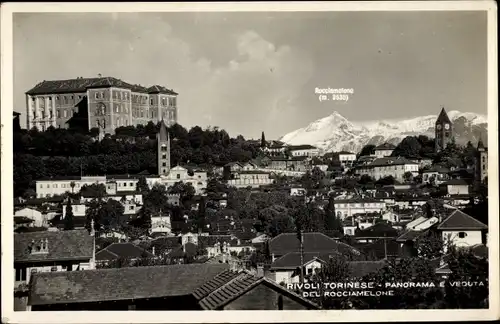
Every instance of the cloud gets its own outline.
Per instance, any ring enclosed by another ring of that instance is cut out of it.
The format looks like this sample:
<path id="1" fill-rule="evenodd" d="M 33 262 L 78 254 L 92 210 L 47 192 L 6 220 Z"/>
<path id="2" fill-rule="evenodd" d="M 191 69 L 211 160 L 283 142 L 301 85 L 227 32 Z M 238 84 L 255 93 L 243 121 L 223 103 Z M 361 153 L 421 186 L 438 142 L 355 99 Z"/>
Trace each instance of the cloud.
<path id="1" fill-rule="evenodd" d="M 42 80 L 83 76 L 89 77 L 98 74 L 115 76 L 128 82 L 146 85 L 162 84 L 179 92 L 179 121 L 184 127 L 201 126 L 218 126 L 227 130 L 232 135 L 242 134 L 247 137 L 258 137 L 263 130 L 268 137 L 279 137 L 289 129 L 282 122 L 301 108 L 296 103 L 297 96 L 312 76 L 314 65 L 311 59 L 297 48 L 274 44 L 253 30 L 229 31 L 213 41 L 210 45 L 232 54 L 226 63 L 214 65 L 210 56 L 193 50 L 200 36 L 196 31 L 191 37 L 179 37 L 168 21 L 156 14 L 104 14 L 90 20 L 88 16 L 68 17 L 64 20 L 47 17 L 23 21 L 21 36 L 15 45 L 18 56 L 15 63 L 18 75 L 15 85 L 19 103 L 24 99 L 22 93 Z M 37 57 L 28 53 L 38 52 Z"/>

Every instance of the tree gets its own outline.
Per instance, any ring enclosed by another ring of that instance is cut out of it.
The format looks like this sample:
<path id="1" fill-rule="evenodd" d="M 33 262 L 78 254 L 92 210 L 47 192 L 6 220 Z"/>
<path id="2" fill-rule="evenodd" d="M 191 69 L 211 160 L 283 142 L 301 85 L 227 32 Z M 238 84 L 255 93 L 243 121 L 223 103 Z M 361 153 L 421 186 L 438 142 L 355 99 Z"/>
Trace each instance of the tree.
<path id="1" fill-rule="evenodd" d="M 376 185 L 382 186 L 393 185 L 395 184 L 395 180 L 393 176 L 387 176 L 385 177 L 380 179 L 376 181 Z"/>
<path id="2" fill-rule="evenodd" d="M 98 218 L 100 221 L 100 227 L 106 231 L 123 229 L 121 228 L 126 225 L 128 220 L 124 213 L 124 206 L 119 202 L 113 199 L 109 199 L 104 203 L 101 206 L 98 212 L 99 215 Z"/>
<path id="3" fill-rule="evenodd" d="M 413 181 L 413 174 L 409 171 L 408 171 L 403 174 L 403 178 L 405 182 L 409 183 Z"/>
<path id="4" fill-rule="evenodd" d="M 76 182 L 72 181 L 70 183 L 70 188 L 71 186 L 72 193 L 74 193 L 74 189 L 76 184 L 74 183 Z"/>
<path id="5" fill-rule="evenodd" d="M 407 136 L 402 140 L 394 150 L 392 154 L 392 156 L 413 157 L 418 157 L 422 148 L 422 147 L 417 137 L 413 136 Z"/>
<path id="6" fill-rule="evenodd" d="M 66 208 L 66 214 L 64 220 L 64 230 L 73 230 L 74 228 L 74 217 L 70 198 L 68 198 Z"/>
<path id="7" fill-rule="evenodd" d="M 140 176 L 137 183 L 137 188 L 135 189 L 139 192 L 144 193 L 142 194 L 147 194 L 148 191 L 149 193 L 149 186 L 146 180 L 146 177 L 144 176 Z"/>
<path id="8" fill-rule="evenodd" d="M 261 148 L 265 148 L 267 143 L 266 142 L 265 136 L 264 132 L 262 132 L 261 139 Z"/>
<path id="9" fill-rule="evenodd" d="M 373 155 L 375 152 L 375 148 L 376 146 L 372 144 L 367 144 L 369 145 L 365 145 L 361 150 L 358 155 L 358 158 L 362 156 L 366 156 Z"/>
<path id="10" fill-rule="evenodd" d="M 206 223 L 205 219 L 206 215 L 206 204 L 205 197 L 202 197 L 199 203 L 199 205 L 196 222 L 197 222 L 197 228 L 201 233 L 205 227 L 205 223 Z"/>
<path id="11" fill-rule="evenodd" d="M 336 214 L 335 207 L 334 195 L 332 193 L 329 198 L 328 206 L 327 206 L 325 214 L 325 218 L 326 222 L 325 227 L 326 230 L 332 230 L 342 232 L 343 230 L 342 222 Z"/>

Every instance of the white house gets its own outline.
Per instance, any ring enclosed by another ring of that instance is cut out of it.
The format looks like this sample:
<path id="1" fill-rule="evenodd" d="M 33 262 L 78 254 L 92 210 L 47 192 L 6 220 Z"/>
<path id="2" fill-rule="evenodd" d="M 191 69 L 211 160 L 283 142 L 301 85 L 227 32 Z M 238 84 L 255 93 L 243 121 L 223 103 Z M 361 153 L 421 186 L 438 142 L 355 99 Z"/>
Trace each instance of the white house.
<path id="1" fill-rule="evenodd" d="M 231 179 L 227 180 L 227 184 L 234 187 L 239 188 L 253 187 L 253 188 L 265 185 L 273 184 L 273 179 L 270 178 L 270 172 L 261 171 L 255 170 L 243 170 L 241 171 L 233 172 L 231 175 Z"/>
<path id="2" fill-rule="evenodd" d="M 356 161 L 356 155 L 355 153 L 344 151 L 342 151 L 335 154 L 337 157 L 342 167 L 347 168 L 351 168 L 354 164 Z"/>
<path id="3" fill-rule="evenodd" d="M 424 169 L 422 172 L 422 183 L 425 184 L 431 183 L 433 180 L 436 185 L 439 185 L 448 180 L 449 180 L 448 173 L 448 169 L 437 166 L 435 166 L 428 169 Z"/>
<path id="4" fill-rule="evenodd" d="M 335 199 L 335 210 L 337 214 L 342 220 L 350 216 L 357 214 L 376 213 L 380 213 L 386 209 L 386 204 L 384 201 L 366 197 L 364 198 L 355 198 L 339 199 Z"/>
<path id="5" fill-rule="evenodd" d="M 280 284 L 288 284 L 299 283 L 300 279 L 299 272 L 301 265 L 301 257 L 299 252 L 291 252 L 275 260 L 271 265 L 270 270 L 274 280 Z M 321 268 L 329 258 L 328 253 L 305 252 L 303 260 L 304 274 L 306 276 L 311 275 Z"/>
<path id="6" fill-rule="evenodd" d="M 166 186 L 167 188 L 174 185 L 176 182 L 191 183 L 195 190 L 196 194 L 203 194 L 205 188 L 206 190 L 208 176 L 206 172 L 196 171 L 195 170 L 191 176 L 187 169 L 180 166 L 175 166 L 177 167 L 172 168 L 167 176 L 163 177 L 160 177 L 160 182 Z"/>
<path id="7" fill-rule="evenodd" d="M 160 213 L 153 216 L 151 216 L 151 233 L 165 233 L 169 234 L 172 232 L 171 219 L 169 214 L 163 215 L 165 214 Z"/>
<path id="8" fill-rule="evenodd" d="M 293 157 L 297 157 L 304 156 L 310 157 L 319 156 L 321 151 L 317 148 L 311 145 L 298 145 L 296 146 L 289 146 L 288 149 Z"/>
<path id="9" fill-rule="evenodd" d="M 41 212 L 33 208 L 29 208 L 27 207 L 19 210 L 14 213 L 14 217 L 25 217 L 30 219 L 33 220 L 32 226 L 37 227 L 47 227 L 49 226 L 48 221 L 49 221 L 48 217 Z"/>
<path id="10" fill-rule="evenodd" d="M 387 211 L 382 214 L 382 219 L 388 222 L 392 223 L 396 223 L 400 221 L 400 216 L 392 211 Z"/>
<path id="11" fill-rule="evenodd" d="M 290 189 L 290 195 L 293 196 L 302 196 L 306 195 L 307 192 L 305 188 L 297 187 L 293 187 L 291 188 Z"/>
<path id="12" fill-rule="evenodd" d="M 486 225 L 472 217 L 457 209 L 455 210 L 437 226 L 437 230 L 441 232 L 444 241 L 449 242 L 457 247 L 471 247 L 480 244 L 485 244 L 483 237 L 483 232 L 487 231 L 488 227 Z"/>
<path id="13" fill-rule="evenodd" d="M 468 195 L 469 193 L 469 186 L 470 186 L 468 181 L 464 179 L 453 179 L 443 183 L 442 186 L 446 186 L 448 196 L 449 195 Z"/>
<path id="14" fill-rule="evenodd" d="M 378 158 L 388 157 L 392 155 L 393 152 L 396 147 L 393 145 L 389 143 L 385 143 L 375 147 L 375 156 Z"/>

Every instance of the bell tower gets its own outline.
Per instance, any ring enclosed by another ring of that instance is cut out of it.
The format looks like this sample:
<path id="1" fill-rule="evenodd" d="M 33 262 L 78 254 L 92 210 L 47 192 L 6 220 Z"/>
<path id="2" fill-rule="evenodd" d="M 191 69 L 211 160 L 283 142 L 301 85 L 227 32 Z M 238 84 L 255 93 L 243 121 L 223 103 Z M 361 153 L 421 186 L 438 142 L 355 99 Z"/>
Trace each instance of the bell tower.
<path id="1" fill-rule="evenodd" d="M 485 147 L 481 137 L 478 142 L 477 149 L 476 171 L 476 179 L 478 183 L 483 183 L 488 175 L 488 152 L 487 147 Z"/>
<path id="2" fill-rule="evenodd" d="M 163 118 L 160 123 L 160 129 L 157 134 L 158 150 L 158 175 L 165 176 L 169 174 L 170 170 L 170 138 L 165 124 Z"/>
<path id="3" fill-rule="evenodd" d="M 453 138 L 453 134 L 452 123 L 445 110 L 443 107 L 435 123 L 435 151 L 436 153 L 446 148 L 447 144 L 451 142 Z"/>

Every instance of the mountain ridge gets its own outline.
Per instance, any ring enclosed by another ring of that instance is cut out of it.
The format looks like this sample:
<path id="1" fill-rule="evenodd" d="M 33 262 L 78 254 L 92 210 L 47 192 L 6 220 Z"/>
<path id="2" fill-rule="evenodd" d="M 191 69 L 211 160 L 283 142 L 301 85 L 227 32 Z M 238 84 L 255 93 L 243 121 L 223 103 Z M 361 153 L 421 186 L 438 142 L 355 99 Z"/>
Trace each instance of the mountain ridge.
<path id="1" fill-rule="evenodd" d="M 307 144 L 316 146 L 324 152 L 339 151 L 348 151 L 359 152 L 363 146 L 369 144 L 378 145 L 386 142 L 396 145 L 407 136 L 413 136 L 424 135 L 434 139 L 434 126 L 438 115 L 429 115 L 404 119 L 389 119 L 374 121 L 350 121 L 335 110 L 332 114 L 312 122 L 308 125 L 284 135 L 279 140 L 290 145 L 300 145 Z M 465 145 L 469 140 L 475 145 L 480 137 L 486 145 L 487 135 L 487 116 L 469 112 L 461 112 L 452 110 L 447 113 L 453 123 L 453 130 L 457 144 Z"/>

